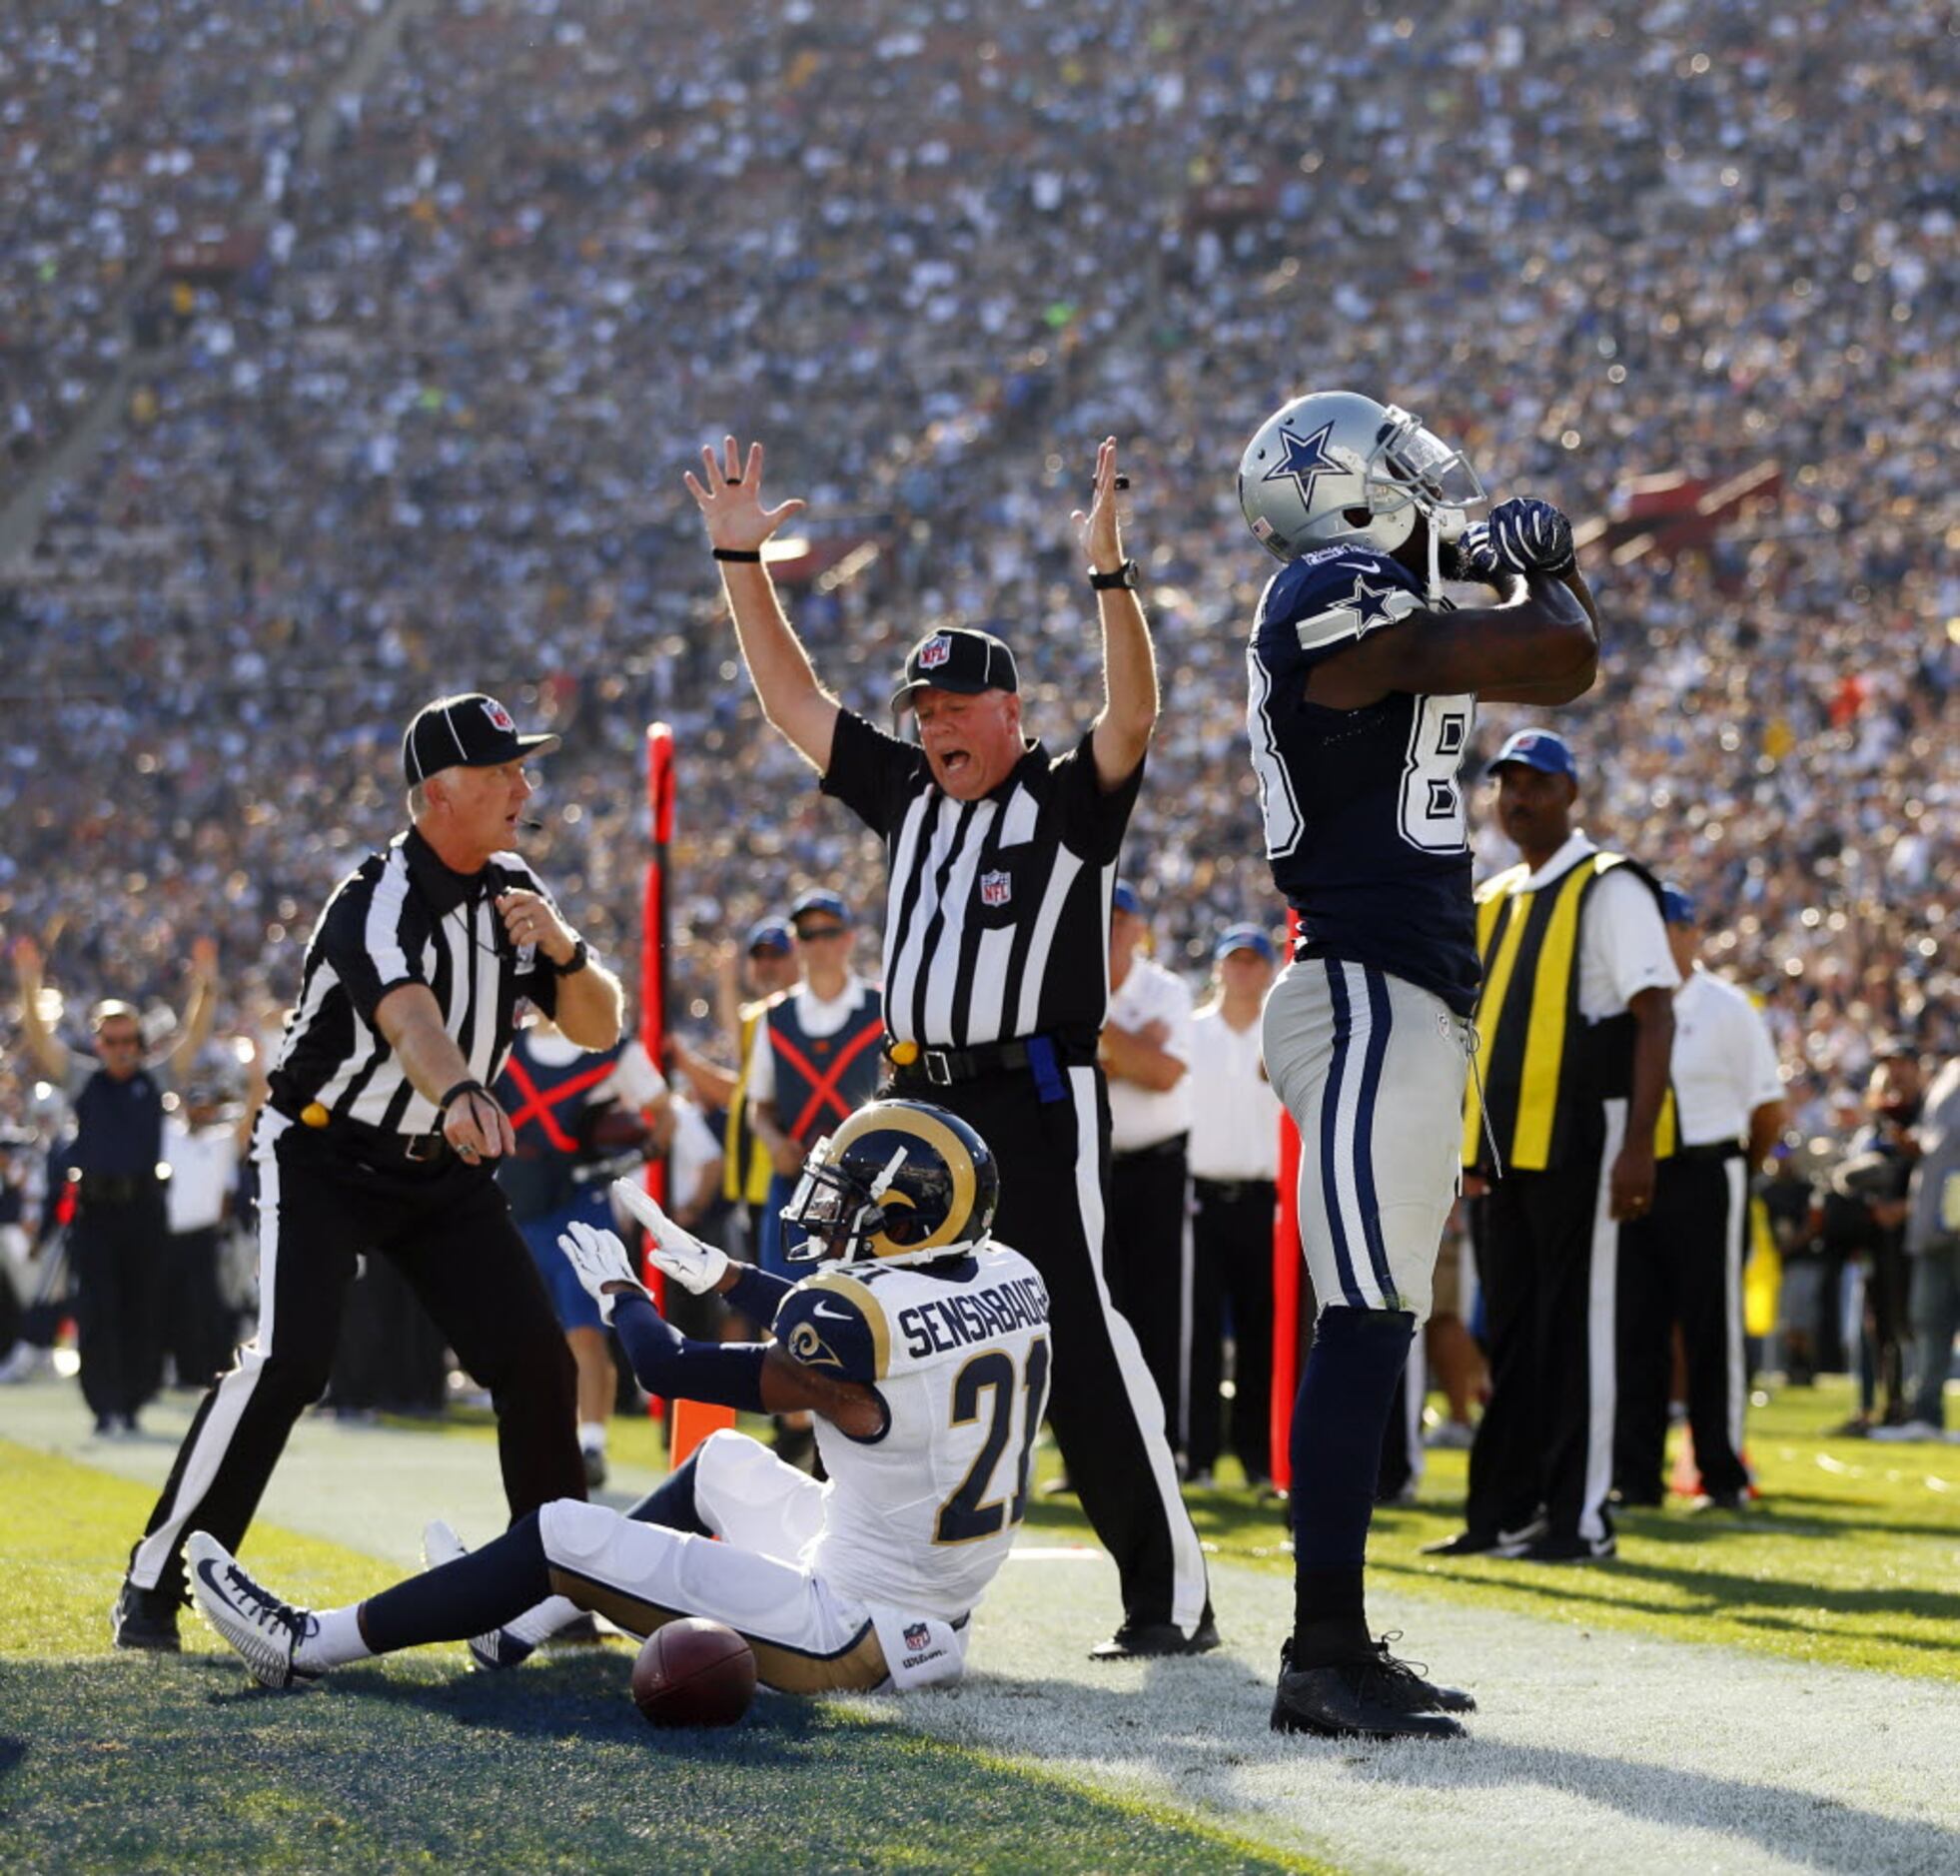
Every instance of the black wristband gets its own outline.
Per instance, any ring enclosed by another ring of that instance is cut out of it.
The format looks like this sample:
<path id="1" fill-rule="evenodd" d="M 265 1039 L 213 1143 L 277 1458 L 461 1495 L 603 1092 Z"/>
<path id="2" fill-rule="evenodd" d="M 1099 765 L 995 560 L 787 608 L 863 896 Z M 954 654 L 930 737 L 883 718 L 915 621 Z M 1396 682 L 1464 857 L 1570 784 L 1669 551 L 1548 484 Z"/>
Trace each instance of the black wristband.
<path id="1" fill-rule="evenodd" d="M 489 1098 L 490 1090 L 479 1080 L 473 1078 L 461 1081 L 448 1090 L 437 1104 L 439 1116 L 446 1114 L 449 1107 L 459 1096 L 466 1094 L 481 1094 Z"/>
<path id="2" fill-rule="evenodd" d="M 733 549 L 716 546 L 712 550 L 712 556 L 716 561 L 746 563 L 759 563 L 763 557 L 760 550 Z"/>
<path id="3" fill-rule="evenodd" d="M 1140 585 L 1140 568 L 1135 558 L 1128 558 L 1117 568 L 1107 572 L 1092 569 L 1089 574 L 1089 583 L 1094 590 L 1135 589 Z"/>
<path id="4" fill-rule="evenodd" d="M 569 958 L 562 963 L 552 963 L 551 968 L 558 977 L 570 976 L 584 969 L 591 959 L 587 941 L 579 937 Z"/>

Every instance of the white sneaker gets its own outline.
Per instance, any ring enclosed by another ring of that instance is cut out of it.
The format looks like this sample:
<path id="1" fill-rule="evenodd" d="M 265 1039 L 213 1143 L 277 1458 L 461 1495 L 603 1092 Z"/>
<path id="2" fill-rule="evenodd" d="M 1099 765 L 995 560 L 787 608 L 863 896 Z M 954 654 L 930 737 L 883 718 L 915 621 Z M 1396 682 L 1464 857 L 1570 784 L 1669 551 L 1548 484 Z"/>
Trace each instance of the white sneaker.
<path id="1" fill-rule="evenodd" d="M 566 1599 L 554 1595 L 504 1625 L 470 1638 L 467 1645 L 475 1666 L 491 1671 L 516 1667 L 580 1612 Z M 425 1568 L 434 1569 L 469 1554 L 467 1545 L 444 1519 L 431 1519 L 424 1527 L 422 1545 Z"/>
<path id="2" fill-rule="evenodd" d="M 205 1617 L 222 1638 L 237 1650 L 257 1680 L 270 1687 L 283 1688 L 320 1677 L 325 1668 L 307 1659 L 307 1644 L 320 1628 L 312 1612 L 291 1606 L 255 1582 L 216 1539 L 202 1531 L 191 1534 L 186 1549 L 190 1586 Z"/>
<path id="3" fill-rule="evenodd" d="M 1868 1436 L 1875 1442 L 1937 1442 L 1943 1438 L 1942 1429 L 1923 1419 L 1915 1418 L 1899 1424 L 1873 1425 Z"/>
<path id="4" fill-rule="evenodd" d="M 1468 1422 L 1452 1419 L 1442 1419 L 1428 1430 L 1424 1443 L 1432 1449 L 1467 1450 L 1474 1443 L 1474 1428 Z"/>

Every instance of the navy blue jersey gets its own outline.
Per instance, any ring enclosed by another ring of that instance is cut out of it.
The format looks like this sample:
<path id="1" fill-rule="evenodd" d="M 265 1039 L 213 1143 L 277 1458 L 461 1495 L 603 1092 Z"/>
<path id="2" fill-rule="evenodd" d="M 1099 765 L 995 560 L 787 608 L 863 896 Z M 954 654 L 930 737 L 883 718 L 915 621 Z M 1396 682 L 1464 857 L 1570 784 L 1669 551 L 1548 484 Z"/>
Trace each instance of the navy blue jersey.
<path id="1" fill-rule="evenodd" d="M 1395 692 L 1360 710 L 1331 709 L 1306 700 L 1306 680 L 1312 667 L 1365 635 L 1427 604 L 1415 574 L 1378 549 L 1361 545 L 1322 548 L 1286 564 L 1265 589 L 1249 648 L 1249 738 L 1261 793 L 1268 853 L 1278 887 L 1301 918 L 1301 956 L 1330 956 L 1373 965 L 1437 994 L 1462 1015 L 1471 1014 L 1481 973 L 1475 944 L 1466 812 L 1457 777 L 1473 719 L 1473 696 L 1434 697 Z"/>

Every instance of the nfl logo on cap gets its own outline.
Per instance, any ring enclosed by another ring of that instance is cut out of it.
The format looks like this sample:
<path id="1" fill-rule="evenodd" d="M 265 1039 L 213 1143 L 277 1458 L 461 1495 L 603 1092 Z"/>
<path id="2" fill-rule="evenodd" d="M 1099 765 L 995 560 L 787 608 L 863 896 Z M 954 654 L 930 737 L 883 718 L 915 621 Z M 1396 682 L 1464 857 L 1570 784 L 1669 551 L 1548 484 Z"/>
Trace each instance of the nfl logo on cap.
<path id="1" fill-rule="evenodd" d="M 980 894 L 983 904 L 989 907 L 1005 906 L 1011 899 L 1012 882 L 1009 873 L 1002 871 L 992 871 L 982 875 L 980 879 Z"/>
<path id="2" fill-rule="evenodd" d="M 922 669 L 936 668 L 946 663 L 951 654 L 951 641 L 942 633 L 936 635 L 921 646 L 917 654 L 917 664 Z"/>
<path id="3" fill-rule="evenodd" d="M 501 703 L 494 699 L 487 697 L 483 701 L 483 708 L 492 725 L 500 731 L 511 732 L 515 730 L 514 721 Z"/>

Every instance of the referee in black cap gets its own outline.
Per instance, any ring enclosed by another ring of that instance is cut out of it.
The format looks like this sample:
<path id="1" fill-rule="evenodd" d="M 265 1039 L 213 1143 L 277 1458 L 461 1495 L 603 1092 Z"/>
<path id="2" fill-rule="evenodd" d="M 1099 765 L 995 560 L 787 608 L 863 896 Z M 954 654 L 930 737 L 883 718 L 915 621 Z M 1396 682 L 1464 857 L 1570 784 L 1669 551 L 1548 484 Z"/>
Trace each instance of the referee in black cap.
<path id="1" fill-rule="evenodd" d="M 326 1389 L 346 1290 L 362 1253 L 392 1258 L 495 1407 L 503 1482 L 513 1518 L 551 1499 L 586 1495 L 576 1435 L 573 1366 L 539 1276 L 493 1177 L 493 1162 L 513 1145 L 512 1125 L 490 1093 L 512 1043 L 518 1002 L 534 1004 L 573 1042 L 600 1050 L 619 1036 L 621 987 L 565 922 L 533 871 L 511 849 L 531 787 L 525 760 L 556 748 L 555 736 L 520 734 L 500 702 L 483 694 L 439 698 L 416 716 L 403 743 L 412 827 L 338 884 L 308 944 L 298 1003 L 289 1020 L 253 1145 L 260 1186 L 260 1317 L 257 1337 L 205 1396 L 132 1561 L 111 1621 L 118 1646 L 174 1651 L 185 1582 L 182 1541 L 196 1527 L 237 1548 L 296 1419 Z"/>
<path id="2" fill-rule="evenodd" d="M 1115 441 L 1100 448 L 1090 511 L 1077 514 L 1103 630 L 1105 703 L 1079 744 L 1054 758 L 1022 735 L 1017 669 L 1010 649 L 991 633 L 953 627 L 928 634 L 909 654 L 894 707 L 914 715 L 917 743 L 883 734 L 820 686 L 762 564 L 762 543 L 804 503 L 761 504 L 762 446 L 742 454 L 732 437 L 688 479 L 721 567 L 743 654 L 767 717 L 821 773 L 823 787 L 886 839 L 889 871 L 883 989 L 896 1091 L 955 1111 L 986 1138 L 1002 1168 L 997 1235 L 1033 1260 L 1050 1292 L 1055 1354 L 1048 1415 L 1085 1512 L 1120 1568 L 1124 1618 L 1098 1658 L 1192 1653 L 1216 1646 L 1202 1550 L 1180 1497 L 1161 1400 L 1130 1324 L 1112 1304 L 1103 1261 L 1111 1117 L 1096 1047 L 1107 1011 L 1109 920 L 1118 853 L 1138 792 L 1159 702 L 1151 640 L 1118 530 Z M 1025 1502 L 1004 1464 L 988 1493 Z"/>

